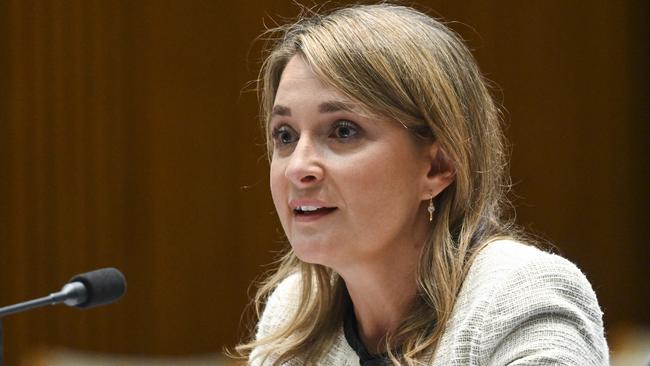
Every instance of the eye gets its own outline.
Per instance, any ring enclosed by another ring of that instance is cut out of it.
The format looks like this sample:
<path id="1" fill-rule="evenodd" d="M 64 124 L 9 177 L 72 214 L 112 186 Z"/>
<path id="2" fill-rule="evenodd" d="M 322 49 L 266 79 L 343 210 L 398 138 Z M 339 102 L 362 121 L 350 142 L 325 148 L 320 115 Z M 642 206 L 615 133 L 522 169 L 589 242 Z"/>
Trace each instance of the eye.
<path id="1" fill-rule="evenodd" d="M 285 125 L 273 129 L 272 133 L 272 137 L 276 143 L 282 144 L 284 145 L 289 144 L 297 140 L 297 134 L 289 127 Z"/>
<path id="2" fill-rule="evenodd" d="M 335 138 L 341 140 L 348 140 L 354 138 L 359 134 L 359 130 L 358 126 L 354 123 L 350 121 L 344 120 L 340 120 L 335 124 L 330 137 Z"/>
<path id="3" fill-rule="evenodd" d="M 276 145 L 288 145 L 296 142 L 298 138 L 298 134 L 292 129 L 285 125 L 284 125 L 274 128 L 271 135 Z"/>

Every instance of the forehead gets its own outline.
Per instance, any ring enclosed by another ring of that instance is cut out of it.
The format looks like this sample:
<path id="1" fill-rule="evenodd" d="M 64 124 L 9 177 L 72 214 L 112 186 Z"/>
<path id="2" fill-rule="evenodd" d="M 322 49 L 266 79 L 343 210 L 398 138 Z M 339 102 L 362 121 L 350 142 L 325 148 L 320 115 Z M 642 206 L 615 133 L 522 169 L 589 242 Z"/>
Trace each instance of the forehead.
<path id="1" fill-rule="evenodd" d="M 296 55 L 291 58 L 284 69 L 276 92 L 273 109 L 274 111 L 285 107 L 299 107 L 310 101 L 326 102 L 330 105 L 337 105 L 343 107 L 342 109 L 369 116 L 376 115 L 370 111 L 359 103 L 348 97 L 333 86 L 322 80 L 313 70 L 310 65 L 303 60 L 301 56 Z"/>
<path id="2" fill-rule="evenodd" d="M 291 58 L 285 67 L 282 73 L 276 94 L 276 103 L 280 103 L 284 100 L 297 95 L 304 94 L 305 90 L 309 90 L 310 95 L 334 98 L 343 101 L 348 99 L 344 95 L 334 88 L 321 80 L 307 63 L 303 61 L 302 57 L 296 55 Z"/>

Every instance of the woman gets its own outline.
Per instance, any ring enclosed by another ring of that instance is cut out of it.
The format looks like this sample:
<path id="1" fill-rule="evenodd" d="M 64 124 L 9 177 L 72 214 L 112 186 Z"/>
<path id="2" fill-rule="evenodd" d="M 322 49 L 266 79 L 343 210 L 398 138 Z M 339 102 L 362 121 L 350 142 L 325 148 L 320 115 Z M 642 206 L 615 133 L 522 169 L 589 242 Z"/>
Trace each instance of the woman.
<path id="1" fill-rule="evenodd" d="M 602 315 L 592 288 L 579 270 L 567 260 L 524 244 L 502 213 L 507 185 L 505 148 L 497 110 L 470 52 L 453 32 L 435 20 L 411 8 L 384 4 L 343 8 L 325 15 L 313 15 L 281 28 L 261 71 L 261 107 L 269 143 L 271 192 L 276 209 L 291 247 L 272 276 L 262 285 L 255 299 L 260 318 L 254 340 L 237 348 L 255 365 L 303 364 L 336 365 L 424 364 L 429 365 L 533 365 L 546 364 L 597 365 L 608 363 L 608 352 L 603 333 Z"/>

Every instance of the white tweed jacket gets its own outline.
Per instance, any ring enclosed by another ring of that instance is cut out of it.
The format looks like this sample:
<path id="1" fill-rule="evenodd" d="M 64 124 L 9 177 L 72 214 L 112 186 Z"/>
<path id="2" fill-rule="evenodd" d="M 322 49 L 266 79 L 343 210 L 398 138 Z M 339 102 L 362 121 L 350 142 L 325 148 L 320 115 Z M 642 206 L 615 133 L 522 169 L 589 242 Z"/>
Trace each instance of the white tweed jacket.
<path id="1" fill-rule="evenodd" d="M 503 240 L 491 243 L 479 253 L 469 271 L 437 349 L 432 351 L 428 360 L 422 360 L 428 365 L 609 365 L 608 347 L 605 339 L 601 311 L 591 285 L 577 267 L 566 259 L 516 242 Z M 257 328 L 257 338 L 261 338 L 288 320 L 297 307 L 299 275 L 292 275 L 283 281 L 270 297 Z M 359 358 L 347 342 L 341 326 L 334 344 L 317 364 L 322 366 L 339 365 L 359 365 Z M 261 361 L 259 348 L 250 353 L 250 365 L 272 364 L 270 360 Z M 304 364 L 299 360 L 293 360 L 290 365 Z"/>

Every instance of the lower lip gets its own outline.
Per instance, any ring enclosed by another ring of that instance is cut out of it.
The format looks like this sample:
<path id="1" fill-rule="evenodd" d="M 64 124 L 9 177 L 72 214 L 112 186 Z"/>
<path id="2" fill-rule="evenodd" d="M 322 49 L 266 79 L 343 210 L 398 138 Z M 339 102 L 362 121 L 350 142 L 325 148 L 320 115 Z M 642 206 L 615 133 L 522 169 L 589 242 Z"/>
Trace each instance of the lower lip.
<path id="1" fill-rule="evenodd" d="M 313 222 L 323 218 L 330 215 L 334 213 L 338 209 L 334 209 L 334 210 L 318 212 L 316 213 L 306 215 L 302 215 L 294 213 L 294 218 L 296 222 Z"/>

